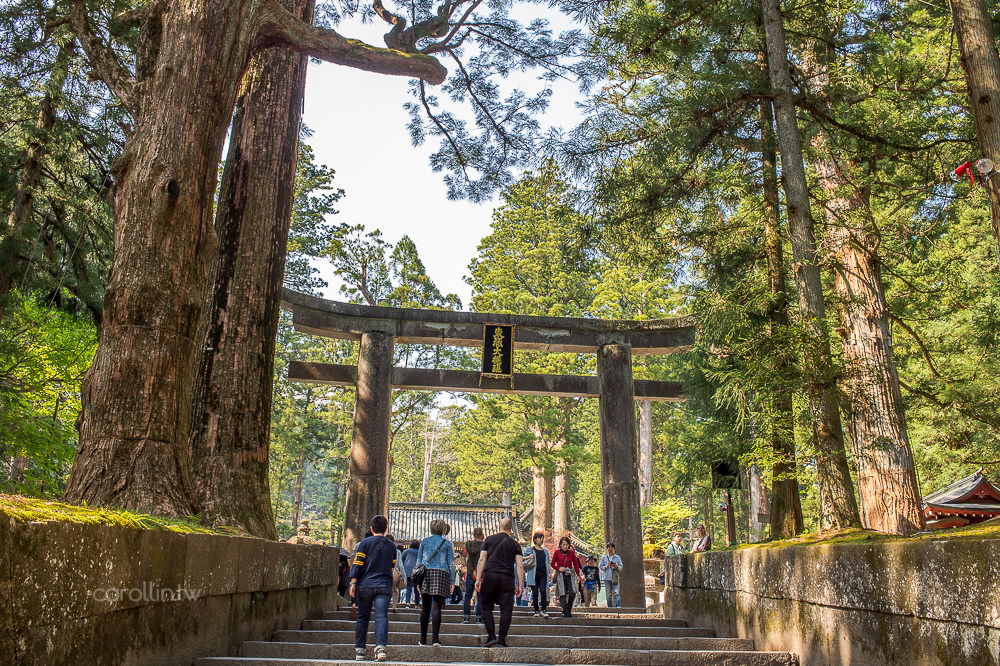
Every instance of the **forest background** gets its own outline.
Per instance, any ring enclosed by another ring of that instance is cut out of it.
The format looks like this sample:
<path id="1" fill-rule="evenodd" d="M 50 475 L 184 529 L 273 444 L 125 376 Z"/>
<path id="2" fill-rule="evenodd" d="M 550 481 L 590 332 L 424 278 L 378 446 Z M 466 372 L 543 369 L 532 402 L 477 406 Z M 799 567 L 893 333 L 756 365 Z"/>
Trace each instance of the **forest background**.
<path id="1" fill-rule="evenodd" d="M 388 244 L 373 225 L 338 221 L 334 166 L 315 163 L 306 127 L 301 128 L 285 286 L 313 294 L 325 287 L 315 262 L 331 262 L 346 300 L 368 304 L 561 316 L 644 319 L 693 314 L 701 322 L 695 349 L 663 359 L 637 359 L 636 377 L 684 381 L 686 402 L 653 404 L 636 422 L 646 423 L 652 463 L 643 516 L 657 541 L 689 516 L 714 526 L 723 524 L 709 469 L 713 460 L 738 457 L 751 486 L 751 470 L 768 485 L 795 477 L 806 530 L 824 527 L 808 389 L 817 371 L 808 361 L 816 324 L 832 339 L 832 360 L 822 379 L 838 393 L 851 472 L 857 478 L 858 375 L 852 364 L 852 299 L 842 286 L 857 250 L 882 295 L 908 439 L 922 495 L 982 468 L 1000 469 L 1000 254 L 991 228 L 989 192 L 981 184 L 948 177 L 957 166 L 980 155 L 950 7 L 940 2 L 784 5 L 793 90 L 813 214 L 826 315 L 818 324 L 791 310 L 797 261 L 778 203 L 787 204 L 773 156 L 772 92 L 758 6 L 735 3 L 661 5 L 635 0 L 573 8 L 588 29 L 564 41 L 575 57 L 561 75 L 577 77 L 588 89 L 584 123 L 566 134 L 535 133 L 538 160 L 489 185 L 502 191 L 491 229 L 468 264 L 471 303 L 437 290 L 409 237 Z M 94 358 L 113 243 L 109 191 L 129 127 L 127 111 L 97 79 L 56 3 L 7 2 L 0 23 L 0 189 L 3 217 L 0 341 L 0 492 L 60 498 L 77 448 L 81 377 Z M 592 543 L 602 540 L 602 492 L 595 402 L 590 400 L 465 396 L 445 402 L 430 394 L 397 390 L 393 398 L 391 500 L 500 504 L 539 508 L 565 487 L 571 530 Z M 270 435 L 270 493 L 278 534 L 289 535 L 302 517 L 326 540 L 342 521 L 354 391 L 291 383 L 285 377 L 289 359 L 354 364 L 357 345 L 296 334 L 284 317 L 278 331 Z M 476 369 L 477 357 L 463 350 L 399 345 L 396 365 Z M 517 370 L 558 374 L 594 373 L 594 357 L 517 353 Z M 93 2 L 88 9 L 112 34 L 126 3 Z M 740 539 L 750 539 L 748 496 L 736 492 Z M 455 195 L 483 198 L 486 185 L 450 180 Z M 434 166 L 455 169 L 439 155 Z"/>

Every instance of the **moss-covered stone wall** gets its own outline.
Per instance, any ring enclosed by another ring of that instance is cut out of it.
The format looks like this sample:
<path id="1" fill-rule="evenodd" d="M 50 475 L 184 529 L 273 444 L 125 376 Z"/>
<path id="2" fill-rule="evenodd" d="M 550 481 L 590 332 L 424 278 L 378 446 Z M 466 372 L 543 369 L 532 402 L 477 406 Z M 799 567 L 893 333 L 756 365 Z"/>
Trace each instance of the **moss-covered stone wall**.
<path id="1" fill-rule="evenodd" d="M 335 606 L 339 549 L 321 546 L 295 545 L 234 536 L 130 528 L 121 526 L 64 522 L 23 522 L 0 516 L 0 663 L 47 666 L 89 664 L 154 666 L 186 664 L 199 657 L 235 654 L 243 640 L 267 640 L 276 629 L 298 628 L 300 621 Z"/>
<path id="2" fill-rule="evenodd" d="M 720 551 L 668 558 L 663 613 L 697 624 L 713 624 L 721 634 L 755 639 L 758 649 L 790 650 L 799 654 L 803 665 L 989 665 L 1000 664 L 1000 539 L 985 539 L 854 542 Z"/>

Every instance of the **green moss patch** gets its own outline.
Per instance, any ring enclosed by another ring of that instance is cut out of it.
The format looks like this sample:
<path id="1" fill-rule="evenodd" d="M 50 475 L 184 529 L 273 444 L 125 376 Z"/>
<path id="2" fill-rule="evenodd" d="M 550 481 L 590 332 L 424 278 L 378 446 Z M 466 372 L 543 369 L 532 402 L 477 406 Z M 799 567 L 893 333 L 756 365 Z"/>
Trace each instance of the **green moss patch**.
<path id="1" fill-rule="evenodd" d="M 52 501 L 13 495 L 0 495 L 0 513 L 20 522 L 45 522 L 54 521 L 87 524 L 110 525 L 134 529 L 163 530 L 184 533 L 234 534 L 241 533 L 231 528 L 209 528 L 201 525 L 194 516 L 184 519 L 157 517 L 121 510 L 96 507 L 83 507 Z"/>
<path id="2" fill-rule="evenodd" d="M 850 528 L 850 529 L 802 534 L 794 538 L 750 544 L 742 544 L 725 550 L 739 550 L 751 548 L 768 548 L 839 544 L 854 544 L 974 539 L 1000 539 L 1000 518 L 966 527 L 919 533 L 910 537 L 905 537 L 868 530 Z"/>

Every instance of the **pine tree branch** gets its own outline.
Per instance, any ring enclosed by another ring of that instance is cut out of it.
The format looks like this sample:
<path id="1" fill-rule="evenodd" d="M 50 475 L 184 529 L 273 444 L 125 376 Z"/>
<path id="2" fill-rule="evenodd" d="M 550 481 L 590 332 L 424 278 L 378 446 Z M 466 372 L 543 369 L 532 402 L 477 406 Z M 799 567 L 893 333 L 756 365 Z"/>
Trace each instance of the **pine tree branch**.
<path id="1" fill-rule="evenodd" d="M 93 32 L 87 19 L 85 3 L 81 0 L 73 0 L 70 7 L 70 19 L 77 37 L 97 77 L 107 85 L 133 117 L 137 114 L 137 101 L 135 97 L 135 82 L 131 75 L 120 62 L 112 49 Z"/>
<path id="2" fill-rule="evenodd" d="M 448 71 L 434 58 L 423 54 L 405 53 L 399 50 L 375 47 L 360 41 L 346 38 L 334 31 L 310 25 L 296 17 L 274 0 L 267 0 L 261 8 L 261 25 L 258 35 L 257 49 L 280 46 L 336 64 L 381 74 L 413 77 L 434 85 L 443 83 Z"/>

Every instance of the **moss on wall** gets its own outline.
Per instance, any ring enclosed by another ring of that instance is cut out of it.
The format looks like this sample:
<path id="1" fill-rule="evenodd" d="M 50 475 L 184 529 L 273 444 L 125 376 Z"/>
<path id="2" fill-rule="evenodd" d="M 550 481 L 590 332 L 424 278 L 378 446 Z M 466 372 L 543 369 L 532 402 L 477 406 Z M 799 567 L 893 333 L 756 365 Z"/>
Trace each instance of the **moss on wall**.
<path id="1" fill-rule="evenodd" d="M 0 494 L 0 513 L 18 522 L 46 522 L 53 521 L 83 524 L 115 526 L 136 529 L 159 530 L 167 530 L 184 533 L 239 534 L 236 530 L 225 528 L 213 529 L 201 525 L 194 516 L 185 520 L 157 517 L 120 510 L 92 507 L 83 507 L 47 500 L 11 495 Z"/>

